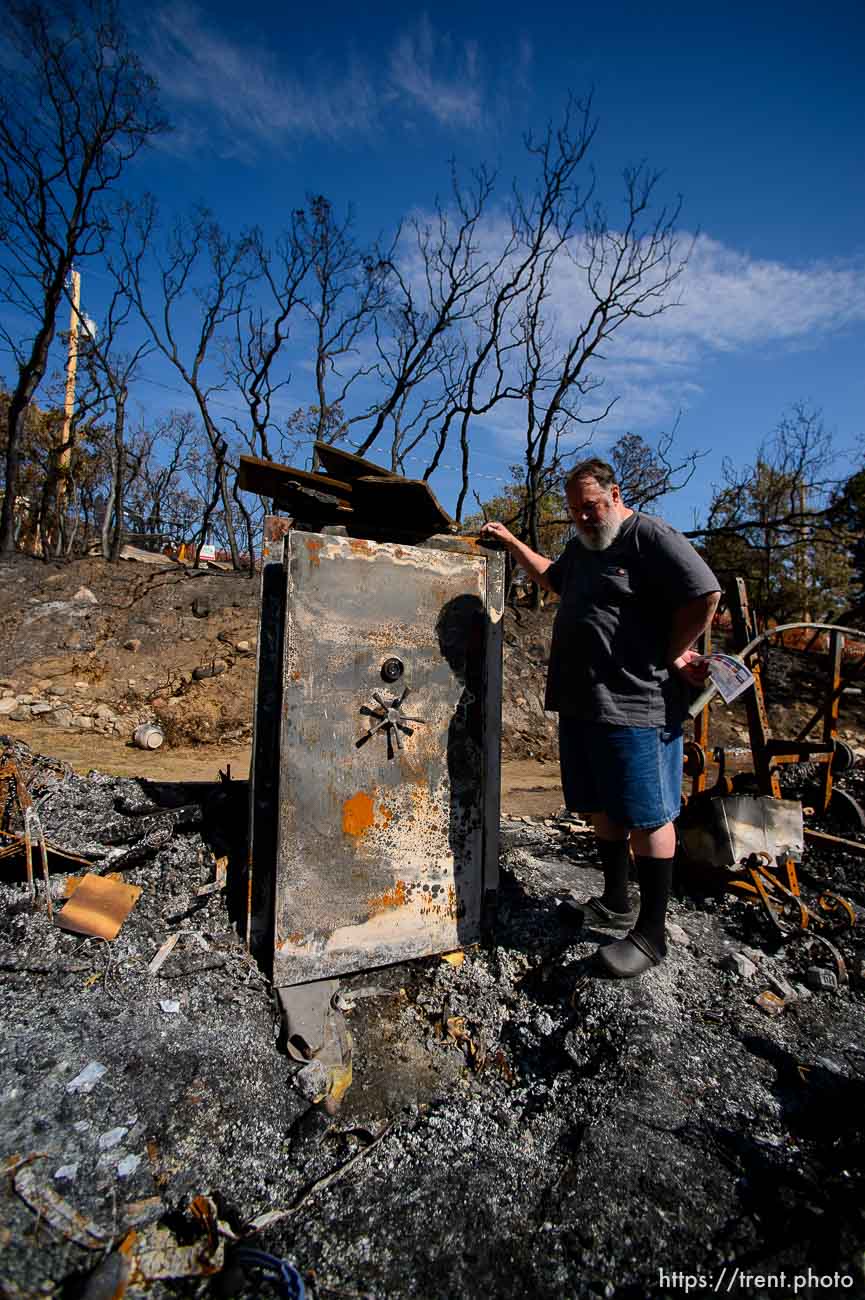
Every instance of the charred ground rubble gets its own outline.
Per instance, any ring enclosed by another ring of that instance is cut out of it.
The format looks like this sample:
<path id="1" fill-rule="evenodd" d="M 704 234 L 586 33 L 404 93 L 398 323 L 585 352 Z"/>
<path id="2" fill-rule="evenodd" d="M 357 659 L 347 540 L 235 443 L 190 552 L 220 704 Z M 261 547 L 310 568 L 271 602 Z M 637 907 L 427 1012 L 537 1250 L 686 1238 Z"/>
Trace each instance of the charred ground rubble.
<path id="1" fill-rule="evenodd" d="M 91 773 L 85 778 L 8 742 L 30 784 L 48 839 L 143 888 L 140 898 L 113 943 L 64 933 L 29 899 L 19 867 L 3 862 L 0 964 L 4 982 L 0 1125 L 6 1166 L 0 1239 L 0 1293 L 10 1297 L 87 1295 L 88 1280 L 123 1241 L 157 1279 L 130 1284 L 127 1295 L 275 1295 L 230 1267 L 239 1239 L 295 1264 L 311 1296 L 454 1297 L 470 1294 L 634 1297 L 677 1293 L 660 1277 L 679 1270 L 715 1279 L 726 1264 L 749 1274 L 843 1274 L 848 1294 L 865 1290 L 865 1049 L 862 1038 L 865 942 L 855 930 L 840 940 L 851 984 L 831 994 L 808 990 L 802 944 L 778 945 L 755 907 L 728 894 L 680 892 L 671 909 L 668 961 L 637 981 L 621 985 L 595 976 L 590 954 L 606 936 L 567 928 L 556 908 L 564 892 L 598 891 L 591 835 L 567 818 L 503 822 L 500 906 L 495 937 L 454 965 L 438 957 L 348 977 L 340 991 L 354 1039 L 354 1082 L 335 1118 L 312 1108 L 291 1083 L 297 1069 L 279 1049 L 280 1026 L 270 988 L 238 938 L 239 906 L 230 882 L 243 851 L 245 783 L 182 788 Z M 865 915 L 865 859 L 808 847 L 802 877 L 831 881 Z M 795 995 L 776 1018 L 765 1014 L 754 997 L 787 981 Z M 199 895 L 220 856 L 229 858 L 229 889 Z M 53 857 L 50 888 L 59 906 L 71 866 Z M 192 1277 L 159 1278 L 158 1260 L 182 1258 Z M 155 975 L 146 970 L 167 937 L 183 935 Z M 727 968 L 731 952 L 751 959 L 750 979 Z M 52 1195 L 91 1226 L 60 1221 Z"/>

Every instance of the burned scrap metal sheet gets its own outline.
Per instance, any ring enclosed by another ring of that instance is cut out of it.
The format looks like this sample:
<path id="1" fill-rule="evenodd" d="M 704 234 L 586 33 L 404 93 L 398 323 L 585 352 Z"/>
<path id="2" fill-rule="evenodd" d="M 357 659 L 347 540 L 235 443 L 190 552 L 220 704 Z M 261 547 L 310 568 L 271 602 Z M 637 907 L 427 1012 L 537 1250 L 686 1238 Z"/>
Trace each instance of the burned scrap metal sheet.
<path id="1" fill-rule="evenodd" d="M 250 456 L 241 456 L 238 480 L 240 488 L 271 497 L 299 518 L 320 527 L 328 523 L 350 522 L 355 533 L 359 530 L 378 536 L 383 528 L 387 536 L 430 535 L 455 529 L 454 522 L 443 509 L 426 481 L 406 479 L 352 454 L 316 442 L 316 449 L 326 473 L 311 472 Z"/>
<path id="2" fill-rule="evenodd" d="M 802 804 L 794 800 L 784 800 L 766 796 L 731 795 L 725 797 L 695 801 L 687 807 L 678 824 L 680 839 L 689 858 L 721 868 L 735 867 L 751 854 L 767 853 L 772 860 L 785 856 L 800 858 L 803 852 L 804 838 Z"/>
<path id="3" fill-rule="evenodd" d="M 274 983 L 293 984 L 460 947 L 479 939 L 486 894 L 495 882 L 486 878 L 485 864 L 494 858 L 498 825 L 491 825 L 498 779 L 501 556 L 487 556 L 470 546 L 457 553 L 291 531 L 286 540 L 285 644 L 280 737 L 275 897 Z"/>

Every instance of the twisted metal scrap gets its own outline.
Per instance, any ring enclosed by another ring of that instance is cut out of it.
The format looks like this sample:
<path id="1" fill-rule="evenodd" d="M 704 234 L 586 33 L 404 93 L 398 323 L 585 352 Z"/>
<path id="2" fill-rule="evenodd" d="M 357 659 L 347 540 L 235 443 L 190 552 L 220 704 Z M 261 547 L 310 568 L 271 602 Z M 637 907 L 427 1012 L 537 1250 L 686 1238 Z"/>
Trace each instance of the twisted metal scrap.
<path id="1" fill-rule="evenodd" d="M 24 846 L 28 886 L 31 898 L 35 900 L 36 894 L 33 870 L 32 852 L 34 835 L 39 847 L 47 908 L 49 919 L 53 916 L 49 879 L 46 841 L 40 820 L 15 760 L 9 758 L 0 765 L 0 791 L 2 795 L 2 804 L 6 812 L 5 820 L 10 819 L 11 805 L 16 802 L 23 822 L 23 836 L 5 829 L 0 831 L 4 839 L 10 839 L 13 843 L 0 847 L 0 857 L 10 856 L 20 851 L 22 841 Z"/>
<path id="2" fill-rule="evenodd" d="M 17 855 L 24 851 L 28 885 L 31 898 L 35 901 L 36 895 L 33 867 L 33 842 L 39 848 L 48 916 L 53 917 L 48 868 L 48 850 L 88 866 L 89 861 L 46 839 L 43 828 L 20 764 L 15 758 L 11 749 L 6 749 L 0 758 L 0 860 Z M 39 770 L 32 763 L 28 774 L 32 785 L 34 774 Z M 21 830 L 13 829 L 13 821 L 21 826 Z"/>

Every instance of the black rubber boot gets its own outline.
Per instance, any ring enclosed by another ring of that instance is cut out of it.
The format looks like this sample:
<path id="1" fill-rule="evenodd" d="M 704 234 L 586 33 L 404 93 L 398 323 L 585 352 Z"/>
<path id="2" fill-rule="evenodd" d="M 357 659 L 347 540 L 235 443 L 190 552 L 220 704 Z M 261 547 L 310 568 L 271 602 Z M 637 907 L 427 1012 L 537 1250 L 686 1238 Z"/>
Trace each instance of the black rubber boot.
<path id="1" fill-rule="evenodd" d="M 616 913 L 629 913 L 631 906 L 628 891 L 628 882 L 630 866 L 629 840 L 606 840 L 598 838 L 599 854 L 604 877 L 605 885 L 601 900 L 605 907 Z"/>
<path id="2" fill-rule="evenodd" d="M 636 862 L 640 891 L 640 910 L 634 930 L 648 940 L 657 953 L 666 956 L 665 929 L 666 914 L 672 883 L 674 858 L 653 858 L 637 856 Z"/>
<path id="3" fill-rule="evenodd" d="M 640 890 L 640 911 L 634 927 L 625 938 L 598 949 L 597 956 L 608 973 L 619 978 L 633 978 L 660 964 L 666 955 L 665 932 L 666 911 L 672 883 L 673 858 L 653 858 L 637 856 L 636 861 Z"/>

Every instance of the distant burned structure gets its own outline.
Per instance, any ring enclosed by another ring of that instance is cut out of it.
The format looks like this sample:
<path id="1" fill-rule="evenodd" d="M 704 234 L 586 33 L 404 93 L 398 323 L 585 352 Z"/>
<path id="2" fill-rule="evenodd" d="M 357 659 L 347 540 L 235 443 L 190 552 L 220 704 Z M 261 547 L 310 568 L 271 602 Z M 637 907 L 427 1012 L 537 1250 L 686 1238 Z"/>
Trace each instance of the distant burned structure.
<path id="1" fill-rule="evenodd" d="M 497 885 L 503 556 L 460 536 L 426 484 L 394 476 L 367 462 L 319 443 L 317 451 L 325 473 L 312 474 L 248 458 L 242 460 L 240 486 L 273 498 L 291 517 L 271 516 L 266 520 L 251 802 L 249 942 L 279 988 L 330 980 L 343 973 L 449 950 L 477 940 L 493 915 Z"/>

